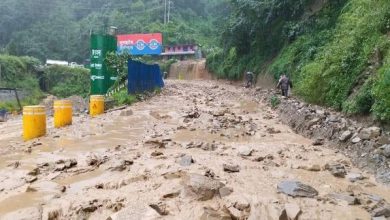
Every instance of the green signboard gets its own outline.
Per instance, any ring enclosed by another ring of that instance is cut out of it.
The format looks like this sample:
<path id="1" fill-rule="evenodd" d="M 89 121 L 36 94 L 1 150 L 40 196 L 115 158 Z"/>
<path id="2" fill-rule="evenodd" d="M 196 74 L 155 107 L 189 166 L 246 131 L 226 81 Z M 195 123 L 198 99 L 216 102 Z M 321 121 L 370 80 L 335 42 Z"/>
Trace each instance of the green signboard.
<path id="1" fill-rule="evenodd" d="M 93 34 L 91 37 L 91 57 L 90 61 L 91 79 L 91 95 L 102 95 L 106 94 L 108 90 L 114 83 L 116 79 L 116 75 L 115 71 L 108 68 L 106 64 L 105 60 L 107 53 L 116 51 L 116 37 L 109 35 L 104 35 Z"/>

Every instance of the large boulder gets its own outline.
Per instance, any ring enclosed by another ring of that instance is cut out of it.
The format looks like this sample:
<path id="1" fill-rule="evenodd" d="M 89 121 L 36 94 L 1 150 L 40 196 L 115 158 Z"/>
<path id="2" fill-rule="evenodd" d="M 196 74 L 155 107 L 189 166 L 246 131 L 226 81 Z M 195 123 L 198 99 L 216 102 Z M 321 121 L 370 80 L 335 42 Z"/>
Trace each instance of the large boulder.
<path id="1" fill-rule="evenodd" d="M 190 174 L 183 177 L 183 186 L 184 184 L 183 192 L 184 196 L 194 198 L 195 200 L 204 201 L 212 199 L 215 195 L 219 194 L 219 189 L 223 187 L 225 185 L 224 184 L 218 181 L 202 175 L 196 174 Z"/>
<path id="2" fill-rule="evenodd" d="M 380 136 L 381 134 L 381 129 L 378 127 L 368 127 L 370 128 L 365 128 L 360 131 L 359 135 L 358 135 L 360 139 L 365 140 L 370 140 Z"/>
<path id="3" fill-rule="evenodd" d="M 385 157 L 390 158 L 390 144 L 386 144 L 386 145 L 381 146 L 382 153 Z"/>
<path id="4" fill-rule="evenodd" d="M 307 197 L 312 198 L 318 195 L 318 191 L 316 190 L 312 187 L 308 185 L 302 183 L 298 181 L 283 181 L 277 185 L 277 188 L 279 192 L 286 194 L 293 197 Z"/>
<path id="5" fill-rule="evenodd" d="M 344 142 L 348 140 L 352 137 L 353 133 L 351 131 L 347 130 L 348 131 L 344 131 L 339 138 L 340 141 Z"/>

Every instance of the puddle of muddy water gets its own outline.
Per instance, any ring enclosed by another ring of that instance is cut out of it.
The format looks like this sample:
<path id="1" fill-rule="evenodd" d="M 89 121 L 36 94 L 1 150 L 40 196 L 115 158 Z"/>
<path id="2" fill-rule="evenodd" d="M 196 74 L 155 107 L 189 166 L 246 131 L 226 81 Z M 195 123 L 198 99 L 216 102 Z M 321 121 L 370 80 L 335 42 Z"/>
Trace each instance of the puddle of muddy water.
<path id="1" fill-rule="evenodd" d="M 242 101 L 241 103 L 240 101 L 240 106 L 238 108 L 241 110 L 246 111 L 252 113 L 256 113 L 260 108 L 259 104 L 253 101 Z"/>
<path id="2" fill-rule="evenodd" d="M 0 217 L 5 214 L 8 213 L 21 209 L 26 208 L 37 205 L 43 201 L 44 193 L 38 192 L 25 192 L 27 193 L 23 193 L 13 196 L 12 196 L 1 201 L 0 202 Z"/>
<path id="3" fill-rule="evenodd" d="M 104 170 L 99 169 L 94 171 L 81 174 L 63 178 L 63 179 L 54 180 L 54 183 L 55 182 L 61 185 L 68 186 L 67 193 L 75 193 L 80 192 L 86 187 L 94 186 L 96 184 L 105 180 L 110 179 L 110 177 L 114 174 L 105 172 Z"/>

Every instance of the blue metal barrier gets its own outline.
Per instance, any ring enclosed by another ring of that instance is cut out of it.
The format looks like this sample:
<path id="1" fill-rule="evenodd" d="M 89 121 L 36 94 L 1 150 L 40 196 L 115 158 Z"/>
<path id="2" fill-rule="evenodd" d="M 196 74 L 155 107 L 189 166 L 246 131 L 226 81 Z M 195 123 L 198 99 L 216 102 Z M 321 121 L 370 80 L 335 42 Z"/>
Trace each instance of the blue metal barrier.
<path id="1" fill-rule="evenodd" d="M 164 86 L 163 78 L 161 72 L 159 65 L 148 65 L 138 61 L 128 60 L 128 93 L 130 94 L 141 93 L 147 91 L 152 91 L 157 88 L 163 88 Z"/>

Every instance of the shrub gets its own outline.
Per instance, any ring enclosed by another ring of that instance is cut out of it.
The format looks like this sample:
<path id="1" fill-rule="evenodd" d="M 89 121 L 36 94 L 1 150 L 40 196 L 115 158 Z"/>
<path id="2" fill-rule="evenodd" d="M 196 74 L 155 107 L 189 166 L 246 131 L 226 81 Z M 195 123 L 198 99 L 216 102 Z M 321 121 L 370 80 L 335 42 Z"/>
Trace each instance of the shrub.
<path id="1" fill-rule="evenodd" d="M 90 73 L 88 69 L 82 68 L 70 68 L 72 67 L 54 65 L 49 67 L 45 69 L 45 85 L 47 92 L 56 96 L 64 98 L 74 95 L 78 95 L 83 97 L 87 97 L 90 91 Z"/>
<path id="2" fill-rule="evenodd" d="M 137 101 L 137 99 L 135 95 L 130 95 L 128 94 L 126 89 L 118 92 L 113 95 L 113 99 L 114 99 L 117 105 L 130 105 L 135 102 Z"/>
<path id="3" fill-rule="evenodd" d="M 270 100 L 272 108 L 276 108 L 280 103 L 280 99 L 276 96 L 272 96 Z"/>

